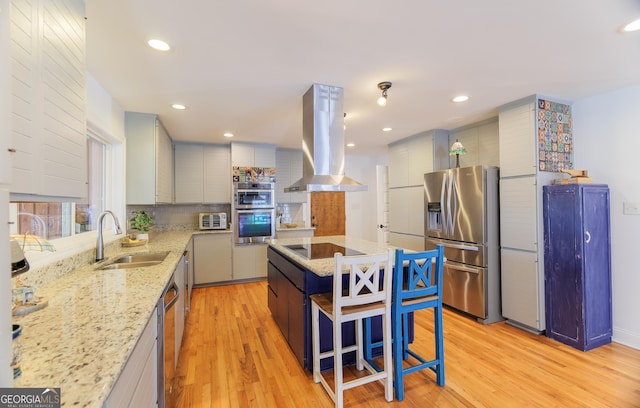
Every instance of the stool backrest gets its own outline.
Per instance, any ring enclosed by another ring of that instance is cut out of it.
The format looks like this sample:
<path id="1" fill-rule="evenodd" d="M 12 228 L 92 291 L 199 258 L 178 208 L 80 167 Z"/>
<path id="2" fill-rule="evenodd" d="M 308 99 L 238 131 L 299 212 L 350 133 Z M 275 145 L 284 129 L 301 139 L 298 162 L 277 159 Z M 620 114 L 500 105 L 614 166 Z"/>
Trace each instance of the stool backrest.
<path id="1" fill-rule="evenodd" d="M 393 249 L 387 252 L 379 254 L 360 256 L 344 256 L 338 252 L 334 256 L 335 263 L 334 284 L 334 311 L 339 311 L 341 307 L 361 305 L 378 302 L 391 303 L 393 266 Z M 343 281 L 340 277 L 345 273 L 345 267 L 349 270 L 347 281 L 343 288 Z"/>
<path id="2" fill-rule="evenodd" d="M 437 245 L 436 249 L 432 250 L 412 253 L 408 253 L 401 249 L 397 249 L 395 255 L 395 261 L 393 290 L 394 292 L 393 296 L 394 302 L 400 302 L 416 298 L 420 298 L 430 296 L 438 296 L 441 302 L 442 283 L 443 275 L 444 249 L 443 245 Z"/>

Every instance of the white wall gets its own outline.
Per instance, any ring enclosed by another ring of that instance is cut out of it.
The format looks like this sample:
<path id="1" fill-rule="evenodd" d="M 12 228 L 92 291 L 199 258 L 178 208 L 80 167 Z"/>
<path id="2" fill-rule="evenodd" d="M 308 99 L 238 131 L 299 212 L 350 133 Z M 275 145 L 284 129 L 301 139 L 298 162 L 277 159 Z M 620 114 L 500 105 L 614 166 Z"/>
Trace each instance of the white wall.
<path id="1" fill-rule="evenodd" d="M 640 151 L 640 85 L 573 102 L 573 125 L 575 164 L 575 169 L 586 169 L 595 182 L 608 184 L 610 189 L 611 209 L 612 260 L 613 340 L 640 350 L 640 297 L 638 293 L 640 286 L 640 267 L 638 261 L 638 249 L 640 226 L 640 215 L 623 215 L 623 202 L 640 203 L 640 161 L 637 156 Z"/>
<path id="2" fill-rule="evenodd" d="M 87 121 L 94 127 L 96 127 L 104 133 L 104 136 L 112 140 L 124 142 L 124 110 L 115 102 L 111 96 L 95 79 L 89 72 L 86 73 L 87 93 Z"/>
<path id="3" fill-rule="evenodd" d="M 345 199 L 346 223 L 346 234 L 349 236 L 377 242 L 376 219 L 377 185 L 376 172 L 377 158 L 369 156 L 349 155 L 345 155 L 345 174 L 351 178 L 367 186 L 369 190 L 361 192 L 345 192 Z"/>
<path id="4" fill-rule="evenodd" d="M 105 187 L 111 192 L 111 202 L 105 203 L 106 208 L 114 211 L 120 220 L 126 220 L 126 186 L 125 149 L 124 142 L 125 138 L 124 125 L 124 109 L 114 101 L 110 94 L 97 82 L 88 71 L 86 75 L 87 87 L 87 120 L 89 128 L 98 132 L 99 136 L 112 143 L 111 147 L 107 153 L 107 158 L 114 170 L 107 178 Z"/>

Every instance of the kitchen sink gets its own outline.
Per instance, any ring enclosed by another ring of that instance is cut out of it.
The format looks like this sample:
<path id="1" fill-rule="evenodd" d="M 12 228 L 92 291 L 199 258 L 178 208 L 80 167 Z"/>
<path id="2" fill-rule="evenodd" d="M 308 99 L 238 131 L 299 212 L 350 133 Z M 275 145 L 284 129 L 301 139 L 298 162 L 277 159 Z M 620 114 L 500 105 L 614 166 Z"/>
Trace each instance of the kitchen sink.
<path id="1" fill-rule="evenodd" d="M 141 253 L 122 255 L 118 257 L 113 260 L 112 264 L 127 264 L 145 262 L 162 262 L 170 252 L 150 252 L 148 253 Z"/>
<path id="2" fill-rule="evenodd" d="M 170 252 L 154 252 L 150 253 L 142 253 L 122 255 L 110 262 L 97 268 L 98 270 L 119 269 L 139 268 L 161 264 L 169 253 Z"/>

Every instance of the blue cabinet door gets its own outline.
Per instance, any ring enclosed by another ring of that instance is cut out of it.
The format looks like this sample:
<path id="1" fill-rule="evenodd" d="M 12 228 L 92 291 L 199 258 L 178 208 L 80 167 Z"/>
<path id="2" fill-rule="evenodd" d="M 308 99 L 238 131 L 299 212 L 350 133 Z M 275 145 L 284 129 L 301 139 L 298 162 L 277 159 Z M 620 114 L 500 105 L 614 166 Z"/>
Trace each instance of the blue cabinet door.
<path id="1" fill-rule="evenodd" d="M 610 232 L 609 209 L 609 191 L 606 185 L 556 185 L 543 187 L 544 230 L 545 298 L 546 333 L 549 337 L 582 350 L 587 350 L 610 342 L 612 330 L 611 302 Z"/>

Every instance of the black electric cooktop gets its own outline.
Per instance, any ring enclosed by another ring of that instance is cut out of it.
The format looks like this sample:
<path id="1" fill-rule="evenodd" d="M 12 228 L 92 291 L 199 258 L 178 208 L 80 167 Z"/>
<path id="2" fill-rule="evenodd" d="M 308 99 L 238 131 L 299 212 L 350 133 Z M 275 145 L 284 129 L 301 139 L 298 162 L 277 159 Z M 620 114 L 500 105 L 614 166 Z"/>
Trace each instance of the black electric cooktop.
<path id="1" fill-rule="evenodd" d="M 333 258 L 335 253 L 340 253 L 345 256 L 364 255 L 362 252 L 331 243 L 311 243 L 309 244 L 283 245 L 284 246 L 303 258 L 311 260 L 320 259 Z"/>

